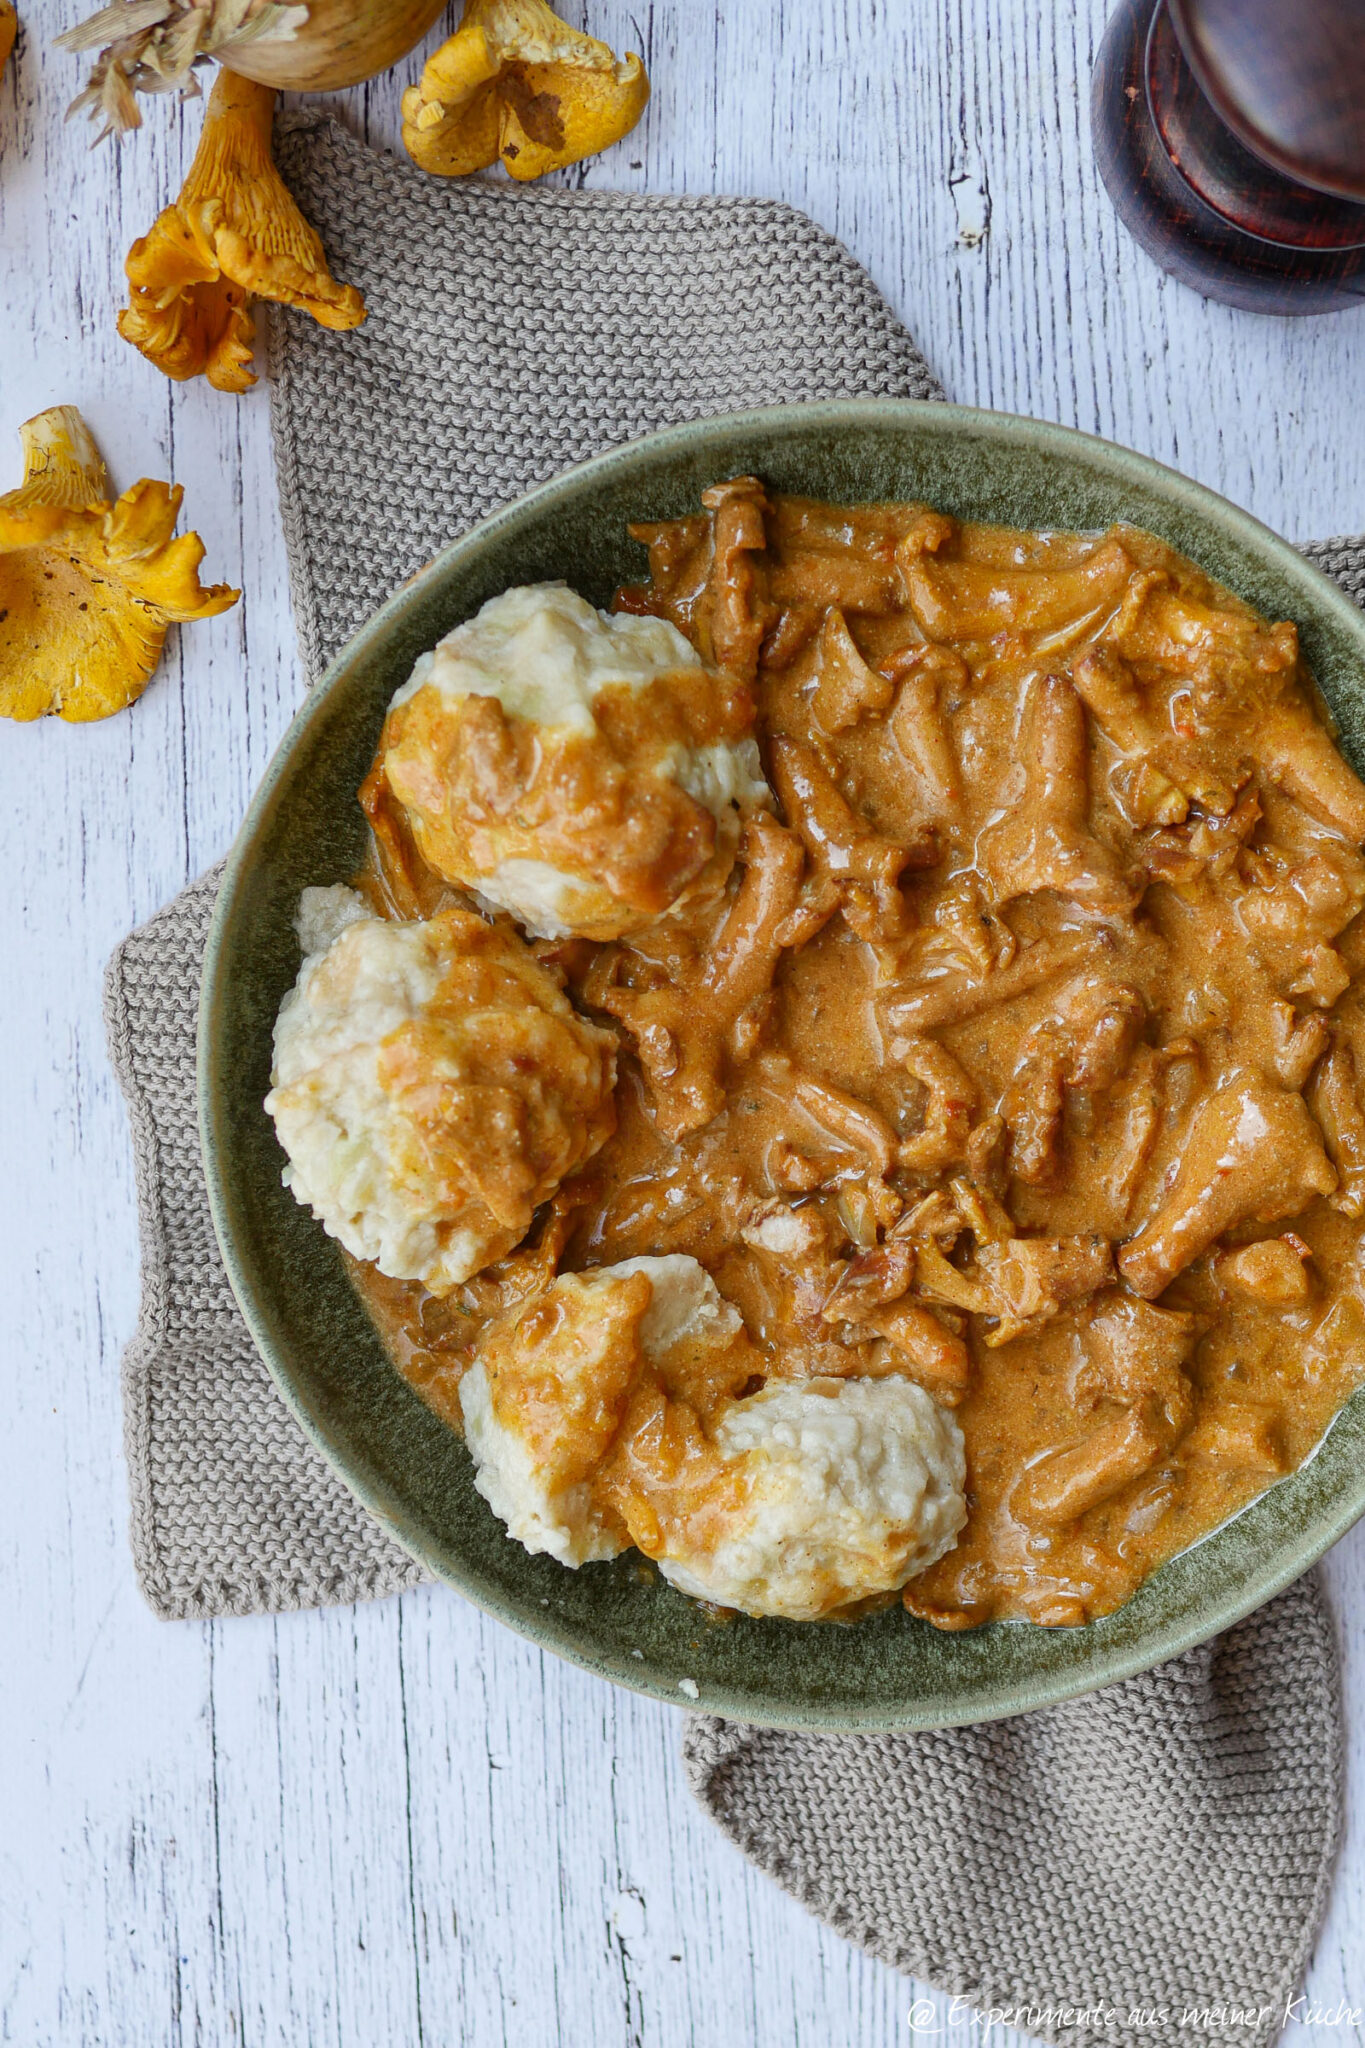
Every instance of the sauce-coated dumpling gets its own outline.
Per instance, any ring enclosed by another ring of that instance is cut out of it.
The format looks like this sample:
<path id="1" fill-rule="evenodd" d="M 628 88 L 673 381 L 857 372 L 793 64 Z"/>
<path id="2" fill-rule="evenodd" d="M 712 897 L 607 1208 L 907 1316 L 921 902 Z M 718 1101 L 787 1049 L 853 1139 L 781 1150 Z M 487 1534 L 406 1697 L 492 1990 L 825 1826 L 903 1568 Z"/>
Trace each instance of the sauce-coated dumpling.
<path id="1" fill-rule="evenodd" d="M 602 613 L 561 584 L 509 589 L 418 659 L 410 682 L 395 695 L 365 802 L 377 831 L 393 840 L 409 833 L 421 858 L 436 872 L 517 918 L 533 936 L 613 939 L 642 928 L 706 888 L 723 885 L 736 852 L 741 814 L 770 800 L 752 733 L 753 699 L 704 663 L 676 627 L 664 620 Z"/>
<path id="2" fill-rule="evenodd" d="M 773 1382 L 746 1393 L 760 1358 L 737 1313 L 694 1257 L 641 1257 L 582 1274 L 564 1274 L 490 1330 L 460 1387 L 463 1418 L 480 1490 L 517 1540 L 572 1566 L 613 1556 L 633 1542 L 684 1592 L 755 1614 L 812 1619 L 894 1593 L 951 1547 L 966 1518 L 964 1452 L 958 1423 L 928 1393 L 901 1376 Z"/>
<path id="3" fill-rule="evenodd" d="M 514 933 L 458 909 L 417 924 L 379 920 L 351 891 L 304 891 L 300 934 L 312 947 L 276 1022 L 273 1087 L 265 1103 L 289 1160 L 284 1181 L 346 1249 L 394 1278 L 417 1279 L 438 1295 L 511 1250 L 525 1234 L 536 1206 L 597 1152 L 615 1128 L 615 1049 L 611 1036 L 576 1015 L 557 984 Z"/>

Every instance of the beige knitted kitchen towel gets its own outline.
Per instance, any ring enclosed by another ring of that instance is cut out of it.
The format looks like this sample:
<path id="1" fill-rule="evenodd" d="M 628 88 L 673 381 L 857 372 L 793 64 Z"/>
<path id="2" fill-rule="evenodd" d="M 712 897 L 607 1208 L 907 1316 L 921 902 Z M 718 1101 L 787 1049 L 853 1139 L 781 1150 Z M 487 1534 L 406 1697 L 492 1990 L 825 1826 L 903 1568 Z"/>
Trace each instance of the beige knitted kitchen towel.
<path id="1" fill-rule="evenodd" d="M 1211 1643 L 1094 1695 L 1011 1720 L 919 1735 L 836 1737 L 784 1733 L 692 1716 L 684 1740 L 684 1766 L 694 1794 L 734 1842 L 801 1902 L 853 1943 L 947 1994 L 923 2019 L 931 2033 L 969 2005 L 1052 2042 L 1121 2044 L 1230 2041 L 1256 2048 L 1276 2038 L 1299 1987 L 1331 1885 L 1341 1796 L 1335 1642 L 1313 1574 Z M 924 2032 L 906 2030 L 907 2048 L 923 2048 Z"/>
<path id="2" fill-rule="evenodd" d="M 1096 1696 L 1013 1722 L 922 1737 L 803 1738 L 696 1719 L 686 1739 L 688 1777 L 707 1810 L 746 1852 L 852 1941 L 951 1990 L 1035 2009 L 1022 2024 L 1051 2039 L 1188 2040 L 1178 2008 L 1233 2002 L 1267 2010 L 1227 2032 L 1258 2045 L 1276 2031 L 1275 2007 L 1295 1984 L 1324 1902 L 1338 1825 L 1338 1739 L 1334 1642 L 1314 1583 L 1304 1582 L 1212 1646 Z M 370 318 L 354 335 L 332 336 L 295 314 L 276 325 L 273 411 L 292 584 L 305 666 L 314 675 L 379 601 L 448 538 L 530 484 L 603 447 L 673 421 L 765 402 L 833 395 L 939 395 L 922 359 L 863 273 L 836 242 L 786 207 L 728 199 L 646 199 L 440 183 L 362 147 L 327 120 L 304 119 L 281 130 L 279 160 L 342 277 L 365 289 Z M 215 870 L 122 944 L 108 968 L 108 1034 L 133 1124 L 143 1253 L 143 1314 L 123 1369 L 134 1554 L 146 1597 L 163 1616 L 240 1613 L 375 1596 L 417 1582 L 422 1573 L 361 1511 L 288 1418 L 236 1312 L 212 1235 L 196 1142 L 194 1018 Z M 1358 598 L 1365 594 L 1365 543 L 1342 540 L 1311 550 Z M 1123 2008 L 1112 2026 L 1048 2020 L 1048 2006 Z M 1168 2009 L 1146 2026 L 1126 2017 L 1137 2006 Z"/>
<path id="3" fill-rule="evenodd" d="M 919 352 L 863 271 L 836 240 L 786 206 L 740 199 L 646 197 L 434 180 L 358 144 L 331 121 L 285 123 L 276 155 L 308 218 L 319 225 L 335 275 L 364 289 L 367 321 L 341 343 L 298 314 L 278 321 L 272 416 L 296 621 L 305 662 L 314 677 L 386 596 L 445 542 L 504 502 L 602 449 L 677 422 L 771 403 L 837 396 L 943 397 Z"/>

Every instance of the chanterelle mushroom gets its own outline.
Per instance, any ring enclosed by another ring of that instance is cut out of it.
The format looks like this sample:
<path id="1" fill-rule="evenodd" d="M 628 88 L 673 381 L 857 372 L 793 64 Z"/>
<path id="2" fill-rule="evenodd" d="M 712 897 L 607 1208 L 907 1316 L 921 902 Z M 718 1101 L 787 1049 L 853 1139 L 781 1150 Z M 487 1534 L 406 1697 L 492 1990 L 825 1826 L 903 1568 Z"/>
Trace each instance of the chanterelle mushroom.
<path id="1" fill-rule="evenodd" d="M 1265 850 L 1255 860 L 1263 874 L 1238 902 L 1238 916 L 1264 966 L 1284 992 L 1324 1010 L 1331 1008 L 1349 985 L 1350 973 L 1333 943 L 1365 906 L 1365 861 L 1350 847 L 1324 846 L 1296 860 Z"/>
<path id="2" fill-rule="evenodd" d="M 1040 1020 L 1023 1038 L 1018 1063 L 1001 1099 L 999 1109 L 1010 1134 L 1010 1168 L 1017 1178 L 1038 1186 L 1052 1185 L 1061 1168 L 1060 1149 L 1067 1091 L 1096 1096 L 1111 1088 L 1128 1068 L 1146 1019 L 1146 1006 L 1137 990 L 1096 977 L 1079 977 L 1058 991 L 1053 1014 Z"/>
<path id="3" fill-rule="evenodd" d="M 1148 1299 L 1159 1295 L 1177 1274 L 1227 1230 L 1245 1221 L 1274 1222 L 1299 1214 L 1318 1195 L 1332 1195 L 1339 1179 L 1323 1148 L 1322 1138 L 1300 1095 L 1279 1087 L 1259 1074 L 1248 1072 L 1230 1077 L 1199 1109 L 1182 1151 L 1176 1177 L 1156 1213 L 1118 1255 L 1119 1272 L 1132 1290 Z"/>
<path id="4" fill-rule="evenodd" d="M 466 0 L 460 28 L 426 63 L 420 84 L 405 91 L 402 104 L 404 145 L 420 168 L 441 176 L 463 176 L 501 160 L 514 179 L 527 181 L 601 151 L 622 138 L 638 123 L 650 94 L 649 81 L 638 54 L 618 60 L 607 45 L 564 23 L 544 0 Z"/>
<path id="5" fill-rule="evenodd" d="M 320 239 L 299 210 L 272 161 L 271 130 L 275 91 L 222 70 L 210 97 L 199 147 L 176 203 L 160 214 L 147 236 L 133 243 L 125 266 L 131 289 L 129 306 L 119 315 L 118 332 L 169 377 L 181 381 L 203 373 L 217 389 L 242 393 L 256 381 L 250 363 L 255 328 L 250 303 L 258 298 L 298 307 L 332 330 L 354 329 L 366 316 L 361 293 L 332 279 Z"/>
<path id="6" fill-rule="evenodd" d="M 1022 777 L 1017 800 L 981 833 L 977 858 L 999 905 L 1038 891 L 1057 891 L 1088 915 L 1120 916 L 1133 908 L 1139 893 L 1134 877 L 1123 872 L 1116 857 L 1091 834 L 1088 823 L 1087 746 L 1084 709 L 1073 685 L 1065 676 L 1045 674 L 1033 680 L 1023 702 L 1018 742 Z"/>
<path id="7" fill-rule="evenodd" d="M 111 504 L 104 464 L 77 410 L 58 406 L 36 416 L 19 429 L 25 457 L 24 483 L 0 498 L 0 715 L 27 721 L 53 712 L 70 721 L 97 720 L 123 708 L 139 696 L 158 664 L 168 624 L 212 616 L 230 607 L 241 593 L 226 586 L 203 586 L 197 574 L 204 546 L 194 532 L 172 540 L 182 495 L 180 488 L 144 478 Z"/>

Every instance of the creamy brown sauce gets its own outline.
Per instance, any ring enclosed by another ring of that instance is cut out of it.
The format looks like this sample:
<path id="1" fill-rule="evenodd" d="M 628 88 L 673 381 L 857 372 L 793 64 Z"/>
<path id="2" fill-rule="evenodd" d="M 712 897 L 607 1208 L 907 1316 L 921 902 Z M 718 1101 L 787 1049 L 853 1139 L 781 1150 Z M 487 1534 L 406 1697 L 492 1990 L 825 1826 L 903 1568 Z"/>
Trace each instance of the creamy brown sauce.
<path id="1" fill-rule="evenodd" d="M 956 1409 L 968 1450 L 969 1523 L 956 1547 L 905 1590 L 910 1611 L 951 1629 L 1002 1616 L 1065 1625 L 1113 1610 L 1156 1568 L 1303 1461 L 1360 1378 L 1365 1360 L 1365 1113 L 1361 1106 L 1365 791 L 1332 746 L 1289 626 L 1269 626 L 1149 534 L 1043 534 L 955 524 L 917 506 L 818 506 L 740 480 L 711 492 L 697 517 L 645 529 L 652 579 L 617 602 L 671 619 L 756 707 L 757 732 L 779 813 L 749 823 L 731 878 L 632 940 L 537 944 L 584 1013 L 621 1031 L 617 1133 L 511 1258 L 443 1300 L 353 1265 L 357 1283 L 401 1372 L 458 1429 L 458 1382 L 483 1327 L 554 1274 L 650 1253 L 692 1253 L 744 1315 L 759 1377 L 906 1372 Z M 426 914 L 454 898 L 370 781 L 377 850 L 363 883 L 386 915 Z M 671 1389 L 704 1425 L 729 1381 Z"/>

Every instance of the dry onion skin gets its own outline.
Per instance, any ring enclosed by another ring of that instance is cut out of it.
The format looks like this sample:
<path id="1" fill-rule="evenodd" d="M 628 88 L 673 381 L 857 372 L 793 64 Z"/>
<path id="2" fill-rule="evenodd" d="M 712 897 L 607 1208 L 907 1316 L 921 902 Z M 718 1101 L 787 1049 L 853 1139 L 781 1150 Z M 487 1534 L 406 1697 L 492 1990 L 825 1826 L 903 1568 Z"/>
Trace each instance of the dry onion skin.
<path id="1" fill-rule="evenodd" d="M 18 26 L 18 17 L 12 0 L 0 0 L 0 76 L 4 72 L 15 43 Z"/>
<path id="2" fill-rule="evenodd" d="M 118 0 L 55 40 L 71 52 L 98 51 L 87 86 L 72 104 L 72 113 L 87 107 L 104 122 L 103 134 L 128 132 L 142 123 L 136 95 L 180 88 L 198 91 L 192 67 L 199 58 L 213 57 L 226 69 L 284 91 L 331 91 L 357 84 L 393 66 L 423 37 L 441 12 L 445 0 L 307 0 L 307 5 L 278 0 Z"/>
<path id="3" fill-rule="evenodd" d="M 239 591 L 200 583 L 198 572 L 205 548 L 196 533 L 173 538 L 182 489 L 144 478 L 112 503 L 108 498 L 105 466 L 77 409 L 61 405 L 39 414 L 20 428 L 25 463 L 23 483 L 0 498 L 0 715 L 25 722 L 51 713 L 76 723 L 100 719 L 124 708 L 141 694 L 159 662 L 169 624 L 214 616 L 237 602 Z"/>
<path id="4" fill-rule="evenodd" d="M 460 28 L 425 64 L 420 85 L 407 89 L 402 102 L 404 144 L 419 167 L 440 176 L 462 176 L 501 161 L 514 179 L 527 182 L 608 148 L 635 127 L 647 103 L 651 86 L 638 54 L 618 60 L 608 45 L 565 24 L 544 0 L 466 0 Z"/>
<path id="5" fill-rule="evenodd" d="M 216 389 L 240 394 L 254 384 L 252 300 L 259 298 L 298 307 L 327 328 L 347 330 L 363 321 L 366 307 L 359 291 L 332 279 L 319 237 L 301 213 L 274 165 L 270 146 L 275 89 L 223 71 L 210 97 L 199 147 L 176 203 L 161 213 L 147 236 L 134 243 L 126 262 L 131 301 L 118 320 L 119 333 L 171 379 L 184 380 L 203 374 Z"/>

